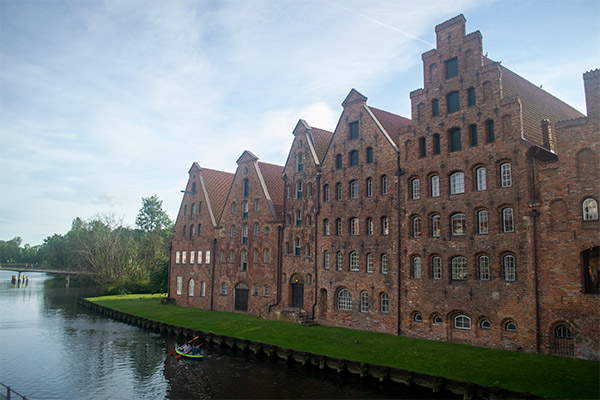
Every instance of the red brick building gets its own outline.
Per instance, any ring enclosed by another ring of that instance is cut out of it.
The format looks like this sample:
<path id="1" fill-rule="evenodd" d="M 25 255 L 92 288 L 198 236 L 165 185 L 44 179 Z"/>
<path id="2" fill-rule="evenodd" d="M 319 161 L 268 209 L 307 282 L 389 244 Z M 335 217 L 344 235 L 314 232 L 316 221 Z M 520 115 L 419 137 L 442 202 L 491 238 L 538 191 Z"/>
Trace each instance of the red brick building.
<path id="1" fill-rule="evenodd" d="M 423 54 L 424 87 L 411 92 L 411 120 L 367 105 L 367 97 L 352 89 L 342 104 L 343 110 L 334 133 L 312 127 L 300 119 L 294 131 L 294 140 L 284 168 L 259 162 L 249 151 L 241 155 L 234 179 L 219 174 L 219 183 L 230 185 L 227 201 L 212 201 L 214 220 L 191 210 L 191 204 L 211 197 L 209 188 L 196 193 L 193 188 L 195 177 L 206 179 L 207 171 L 194 164 L 176 224 L 172 244 L 170 295 L 178 304 L 288 318 L 326 324 L 491 347 L 596 359 L 600 358 L 599 239 L 598 203 L 600 192 L 600 70 L 584 74 L 587 108 L 586 116 L 486 56 L 479 31 L 467 34 L 462 14 L 437 26 L 437 47 Z M 211 268 L 197 267 L 199 249 L 212 249 Z M 195 299 L 194 282 L 208 285 L 209 299 Z M 208 226 L 199 238 L 190 232 L 199 223 Z"/>

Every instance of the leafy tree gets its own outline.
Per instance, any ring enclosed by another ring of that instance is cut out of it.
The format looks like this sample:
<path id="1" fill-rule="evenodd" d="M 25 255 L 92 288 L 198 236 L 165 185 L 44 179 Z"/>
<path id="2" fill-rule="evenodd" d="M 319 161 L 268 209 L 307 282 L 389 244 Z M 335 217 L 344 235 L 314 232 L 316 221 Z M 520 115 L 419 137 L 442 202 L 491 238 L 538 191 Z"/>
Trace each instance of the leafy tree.
<path id="1" fill-rule="evenodd" d="M 162 208 L 162 201 L 155 195 L 150 197 L 142 198 L 142 206 L 136 218 L 136 225 L 142 230 L 146 232 L 156 232 L 168 228 L 172 223 L 167 214 Z"/>

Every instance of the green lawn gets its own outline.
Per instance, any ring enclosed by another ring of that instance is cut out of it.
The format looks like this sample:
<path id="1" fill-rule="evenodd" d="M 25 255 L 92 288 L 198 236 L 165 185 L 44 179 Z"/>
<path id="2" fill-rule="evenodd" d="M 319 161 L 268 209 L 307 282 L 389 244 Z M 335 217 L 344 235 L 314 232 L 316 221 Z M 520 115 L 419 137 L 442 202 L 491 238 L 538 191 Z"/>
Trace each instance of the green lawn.
<path id="1" fill-rule="evenodd" d="M 599 362 L 481 348 L 460 344 L 419 339 L 333 327 L 318 326 L 308 327 L 280 321 L 262 320 L 253 315 L 203 310 L 171 305 L 161 305 L 159 296 L 128 295 L 87 299 L 109 308 L 178 326 L 280 346 L 335 357 L 388 366 L 488 386 L 496 386 L 515 391 L 524 392 L 551 398 L 600 398 L 600 366 Z"/>

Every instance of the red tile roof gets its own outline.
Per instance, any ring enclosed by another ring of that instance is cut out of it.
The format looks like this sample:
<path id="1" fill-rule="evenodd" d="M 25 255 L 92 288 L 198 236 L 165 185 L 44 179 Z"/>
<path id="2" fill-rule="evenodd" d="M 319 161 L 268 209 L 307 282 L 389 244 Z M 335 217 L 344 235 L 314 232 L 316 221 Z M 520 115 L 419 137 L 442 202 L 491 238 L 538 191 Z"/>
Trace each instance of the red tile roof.
<path id="1" fill-rule="evenodd" d="M 548 119 L 553 125 L 559 121 L 583 117 L 584 115 L 567 104 L 518 75 L 507 68 L 500 66 L 502 74 L 502 86 L 504 98 L 515 96 L 521 99 L 522 104 L 523 124 L 523 134 L 524 138 L 539 145 L 543 143 L 542 137 L 541 122 L 544 119 Z"/>
<path id="2" fill-rule="evenodd" d="M 284 180 L 283 179 L 284 167 L 277 165 L 259 161 L 258 164 L 270 197 L 274 207 L 276 214 L 279 219 L 283 218 Z"/>
<path id="3" fill-rule="evenodd" d="M 397 144 L 399 143 L 399 135 L 401 130 L 408 128 L 411 124 L 411 120 L 402 116 L 369 106 L 368 107 L 371 111 L 384 128 L 393 141 Z"/>
<path id="4" fill-rule="evenodd" d="M 218 222 L 222 213 L 228 193 L 234 178 L 234 174 L 222 171 L 205 168 L 201 168 L 201 174 L 203 178 L 207 193 L 215 220 Z"/>
<path id="5" fill-rule="evenodd" d="M 319 162 L 322 163 L 324 157 L 330 142 L 333 136 L 333 132 L 328 131 L 317 128 L 311 127 L 311 132 L 314 146 Z"/>

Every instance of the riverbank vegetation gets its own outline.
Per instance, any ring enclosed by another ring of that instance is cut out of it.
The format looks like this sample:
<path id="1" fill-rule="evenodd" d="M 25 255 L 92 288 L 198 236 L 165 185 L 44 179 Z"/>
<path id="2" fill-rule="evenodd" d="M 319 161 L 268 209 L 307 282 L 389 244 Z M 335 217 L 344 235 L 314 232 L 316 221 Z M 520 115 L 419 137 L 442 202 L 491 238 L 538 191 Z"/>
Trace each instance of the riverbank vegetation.
<path id="1" fill-rule="evenodd" d="M 21 245 L 23 241 L 18 237 L 8 241 L 0 241 L 0 264 L 27 264 L 54 269 L 83 271 L 88 273 L 89 278 L 106 294 L 131 293 L 154 293 L 166 291 L 168 272 L 168 247 L 173 224 L 162 207 L 162 201 L 156 196 L 142 198 L 142 205 L 137 216 L 135 229 L 124 225 L 122 221 L 109 214 L 99 215 L 87 220 L 75 218 L 68 233 L 64 235 L 57 234 L 47 237 L 40 246 Z"/>
<path id="2" fill-rule="evenodd" d="M 343 328 L 320 326 L 309 327 L 280 321 L 264 320 L 246 314 L 212 311 L 172 305 L 160 305 L 160 296 L 135 296 L 104 297 L 88 299 L 106 307 L 145 318 L 187 328 L 229 336 L 335 357 L 387 366 L 468 382 L 551 398 L 600 398 L 600 362 L 475 347 L 461 344 L 426 340 Z"/>

